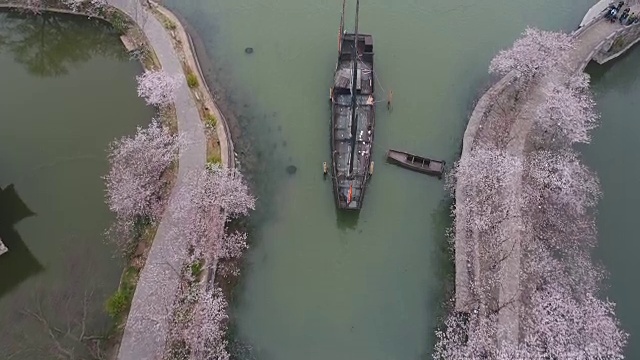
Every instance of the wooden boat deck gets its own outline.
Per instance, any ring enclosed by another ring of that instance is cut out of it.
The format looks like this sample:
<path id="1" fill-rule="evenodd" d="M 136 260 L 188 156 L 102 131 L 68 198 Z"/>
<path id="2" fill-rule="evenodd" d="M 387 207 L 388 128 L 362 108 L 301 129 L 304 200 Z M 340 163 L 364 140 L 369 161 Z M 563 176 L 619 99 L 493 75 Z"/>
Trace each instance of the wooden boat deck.
<path id="1" fill-rule="evenodd" d="M 359 0 L 356 0 L 355 27 L 354 33 L 344 32 L 345 0 L 343 0 L 338 42 L 338 59 L 334 74 L 333 85 L 331 89 L 331 138 L 332 176 L 335 200 L 339 209 L 359 210 L 362 206 L 367 183 L 372 171 L 371 153 L 372 149 L 375 118 L 373 51 L 373 36 L 359 33 L 358 26 Z"/>
<path id="2" fill-rule="evenodd" d="M 354 34 L 344 34 L 343 44 L 334 76 L 334 82 L 331 95 L 332 109 L 332 171 L 337 207 L 344 209 L 361 209 L 367 182 L 370 176 L 371 157 L 373 138 L 375 113 L 373 63 L 373 41 L 370 35 L 362 34 L 358 35 L 358 50 L 363 52 L 356 63 L 357 72 L 354 78 L 354 61 L 351 53 L 353 49 Z M 354 87 L 356 91 L 355 96 L 351 95 Z"/>

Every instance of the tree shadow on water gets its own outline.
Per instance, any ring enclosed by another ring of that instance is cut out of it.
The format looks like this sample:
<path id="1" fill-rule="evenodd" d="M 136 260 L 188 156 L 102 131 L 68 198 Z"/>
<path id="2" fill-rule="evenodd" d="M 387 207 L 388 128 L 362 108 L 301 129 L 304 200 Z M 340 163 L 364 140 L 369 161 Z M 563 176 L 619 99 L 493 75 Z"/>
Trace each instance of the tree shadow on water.
<path id="1" fill-rule="evenodd" d="M 0 12 L 0 52 L 5 51 L 12 53 L 16 62 L 24 65 L 30 74 L 43 77 L 58 76 L 67 74 L 70 67 L 86 62 L 96 55 L 100 55 L 118 59 L 126 59 L 127 55 L 118 39 L 116 30 L 107 23 L 98 19 L 88 19 L 66 14 L 43 13 L 37 16 L 11 12 Z"/>
<path id="2" fill-rule="evenodd" d="M 20 198 L 13 185 L 9 185 L 4 190 L 0 188 L 0 237 L 7 248 L 8 252 L 0 256 L 0 273 L 5 274 L 5 276 L 0 277 L 0 297 L 28 278 L 42 271 L 43 267 L 33 255 L 22 240 L 20 236 L 14 228 L 14 225 L 25 218 L 35 215 Z"/>
<path id="3" fill-rule="evenodd" d="M 104 310 L 106 294 L 104 284 L 97 280 L 98 274 L 95 270 L 89 241 L 75 241 L 78 245 L 70 249 L 65 249 L 65 262 L 61 266 L 62 272 L 54 279 L 41 277 L 31 286 L 29 292 L 21 294 L 13 299 L 13 307 L 17 310 L 8 314 L 7 322 L 16 325 L 7 330 L 6 334 L 12 341 L 4 342 L 0 348 L 0 358 L 5 359 L 13 358 L 20 359 L 77 359 L 94 360 L 107 359 L 107 336 L 112 323 Z"/>
<path id="4" fill-rule="evenodd" d="M 437 208 L 431 213 L 432 233 L 432 237 L 435 242 L 434 251 L 431 252 L 429 260 L 434 266 L 433 271 L 437 280 L 436 290 L 429 293 L 426 303 L 428 310 L 433 316 L 430 321 L 429 327 L 431 327 L 426 340 L 427 344 L 427 352 L 421 355 L 421 359 L 432 359 L 432 352 L 433 348 L 437 342 L 436 333 L 443 325 L 442 321 L 447 312 L 450 301 L 455 296 L 455 274 L 454 253 L 449 232 L 453 225 L 454 219 L 452 215 L 452 210 L 455 198 L 447 197 L 441 200 Z"/>

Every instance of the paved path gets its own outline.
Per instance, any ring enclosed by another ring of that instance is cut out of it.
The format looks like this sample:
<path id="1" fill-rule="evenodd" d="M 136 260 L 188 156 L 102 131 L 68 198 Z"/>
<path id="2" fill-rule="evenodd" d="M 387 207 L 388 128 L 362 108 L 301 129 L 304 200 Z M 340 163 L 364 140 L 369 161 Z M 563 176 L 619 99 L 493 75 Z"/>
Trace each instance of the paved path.
<path id="1" fill-rule="evenodd" d="M 175 103 L 179 133 L 187 140 L 179 149 L 179 167 L 177 181 L 171 193 L 167 210 L 159 226 L 145 265 L 141 272 L 124 332 L 118 356 L 119 360 L 152 360 L 161 359 L 168 330 L 168 319 L 179 283 L 179 271 L 186 257 L 187 243 L 175 235 L 174 228 L 180 225 L 172 214 L 176 204 L 176 197 L 190 171 L 203 169 L 206 162 L 206 142 L 203 126 L 196 106 L 185 80 L 178 91 Z M 143 30 L 156 54 L 164 71 L 173 74 L 183 74 L 183 69 L 167 32 L 159 21 L 135 0 L 108 0 L 109 4 L 123 11 L 133 18 Z"/>

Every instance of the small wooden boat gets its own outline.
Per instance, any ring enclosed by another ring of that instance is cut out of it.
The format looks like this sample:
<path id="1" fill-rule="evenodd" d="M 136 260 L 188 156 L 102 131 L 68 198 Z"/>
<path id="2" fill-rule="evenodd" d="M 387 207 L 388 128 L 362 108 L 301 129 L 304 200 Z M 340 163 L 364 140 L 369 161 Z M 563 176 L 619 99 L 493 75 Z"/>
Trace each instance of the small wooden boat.
<path id="1" fill-rule="evenodd" d="M 412 170 L 441 178 L 444 171 L 445 161 L 440 161 L 422 157 L 401 151 L 390 149 L 387 153 L 387 161 Z"/>

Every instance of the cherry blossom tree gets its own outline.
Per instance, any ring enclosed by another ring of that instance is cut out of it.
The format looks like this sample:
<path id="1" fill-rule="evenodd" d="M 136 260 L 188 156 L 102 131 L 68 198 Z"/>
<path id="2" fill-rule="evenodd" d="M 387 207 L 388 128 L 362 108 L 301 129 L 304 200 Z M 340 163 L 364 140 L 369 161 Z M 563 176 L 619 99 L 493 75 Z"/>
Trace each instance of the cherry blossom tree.
<path id="1" fill-rule="evenodd" d="M 606 278 L 603 268 L 590 257 L 596 242 L 595 207 L 601 195 L 598 179 L 581 161 L 571 144 L 590 142 L 589 132 L 596 126 L 599 119 L 589 87 L 589 76 L 568 74 L 561 65 L 573 47 L 572 36 L 528 28 L 512 48 L 500 52 L 491 62 L 489 72 L 504 75 L 515 72 L 517 76 L 504 93 L 508 100 L 504 103 L 496 102 L 483 118 L 471 148 L 455 165 L 448 178 L 448 186 L 456 195 L 454 237 L 464 240 L 457 243 L 456 251 L 464 251 L 469 278 L 468 313 L 452 313 L 445 319 L 443 328 L 435 333 L 438 339 L 434 354 L 435 359 L 543 360 L 548 359 L 621 359 L 628 335 L 622 330 L 614 312 L 614 303 L 599 298 L 602 281 Z M 533 124 L 522 146 L 511 143 L 514 122 L 528 115 Z M 532 94 L 534 82 L 536 97 L 522 103 L 521 97 Z"/>
<path id="2" fill-rule="evenodd" d="M 207 279 L 200 279 L 193 269 L 203 266 L 215 267 L 219 260 L 239 258 L 247 247 L 247 233 L 236 231 L 230 231 L 227 227 L 228 220 L 240 216 L 247 215 L 249 211 L 255 208 L 255 198 L 249 193 L 249 189 L 242 176 L 237 170 L 214 166 L 190 175 L 177 196 L 174 217 L 179 226 L 175 230 L 179 238 L 189 242 L 189 256 L 185 263 L 181 273 L 181 286 L 172 311 L 172 324 L 167 344 L 167 358 L 181 358 L 198 360 L 212 359 L 225 360 L 229 359 L 226 339 L 227 319 L 226 310 L 227 304 L 220 289 L 209 290 Z"/>
<path id="3" fill-rule="evenodd" d="M 553 259 L 551 252 L 546 251 L 544 256 L 527 262 L 526 270 L 542 277 L 534 286 L 527 309 L 521 313 L 523 320 L 521 341 L 514 344 L 510 343 L 498 344 L 495 337 L 498 332 L 495 313 L 483 314 L 475 309 L 469 314 L 454 313 L 449 315 L 445 321 L 443 329 L 436 331 L 437 341 L 434 351 L 434 359 L 448 360 L 463 359 L 581 359 L 585 360 L 606 359 L 622 359 L 628 335 L 622 330 L 614 312 L 614 304 L 610 301 L 598 299 L 594 294 L 592 284 L 585 290 L 583 281 L 571 281 L 574 277 L 571 266 L 564 265 L 574 260 Z M 586 265 L 586 269 L 593 268 L 588 260 L 581 265 Z M 577 258 L 587 260 L 588 256 L 581 254 Z"/>
<path id="4" fill-rule="evenodd" d="M 444 329 L 436 330 L 436 335 L 437 341 L 434 350 L 433 358 L 437 360 L 455 360 L 472 359 L 471 348 L 467 346 L 469 330 L 469 315 L 457 313 L 453 313 L 448 315 L 444 322 Z"/>
<path id="5" fill-rule="evenodd" d="M 227 350 L 228 343 L 226 339 L 226 335 L 228 316 L 226 313 L 227 303 L 220 289 L 217 288 L 212 291 L 202 291 L 198 302 L 194 309 L 193 320 L 189 323 L 186 336 L 191 355 L 190 359 L 197 360 L 207 360 L 211 359 L 220 360 L 227 360 L 231 357 Z"/>
<path id="6" fill-rule="evenodd" d="M 620 329 L 619 324 L 614 313 L 614 304 L 609 301 L 597 299 L 593 294 L 588 294 L 582 298 L 576 298 L 570 289 L 564 288 L 555 283 L 548 283 L 543 290 L 536 292 L 532 298 L 532 308 L 526 323 L 528 329 L 525 341 L 527 346 L 546 356 L 542 358 L 567 359 L 624 359 L 623 351 L 628 335 Z"/>
<path id="7" fill-rule="evenodd" d="M 239 216 L 246 216 L 250 210 L 255 209 L 255 198 L 251 195 L 248 187 L 241 174 L 238 170 L 215 166 L 211 168 L 205 169 L 190 177 L 189 183 L 185 184 L 179 197 L 176 216 L 185 225 L 177 229 L 182 237 L 190 241 L 196 253 L 210 263 L 218 259 L 238 258 L 246 247 L 246 234 L 236 232 L 227 234 L 226 224 L 229 219 Z"/>
<path id="8" fill-rule="evenodd" d="M 445 322 L 445 330 L 436 330 L 436 336 L 438 340 L 434 349 L 433 358 L 437 360 L 458 360 L 481 359 L 496 359 L 498 349 L 495 336 L 496 330 L 496 314 L 490 314 L 484 317 L 476 310 L 469 314 L 454 313 L 448 316 Z"/>
<path id="9" fill-rule="evenodd" d="M 597 203 L 601 194 L 598 179 L 585 165 L 580 162 L 578 154 L 573 150 L 555 151 L 544 150 L 531 153 L 528 158 L 527 165 L 528 173 L 532 180 L 531 187 L 537 188 L 536 194 L 530 191 L 530 197 L 535 197 L 538 203 L 545 201 L 552 204 L 564 204 L 563 209 L 577 215 L 584 215 L 589 208 L 593 208 Z"/>
<path id="10" fill-rule="evenodd" d="M 516 40 L 510 49 L 500 51 L 497 56 L 493 58 L 490 64 L 489 72 L 504 75 L 512 71 L 516 71 L 521 76 L 529 78 L 540 72 L 547 72 L 551 67 L 565 59 L 568 52 L 574 46 L 572 37 L 567 34 L 540 30 L 533 28 L 527 28 L 520 39 Z"/>
<path id="11" fill-rule="evenodd" d="M 163 176 L 166 171 L 176 159 L 178 147 L 177 137 L 171 134 L 168 129 L 160 124 L 157 120 L 153 120 L 147 128 L 138 128 L 136 134 L 132 137 L 124 137 L 111 143 L 108 156 L 110 165 L 109 173 L 105 176 L 106 190 L 106 201 L 111 211 L 115 213 L 117 220 L 112 229 L 113 235 L 119 237 L 131 230 L 135 222 L 142 219 L 153 222 L 158 220 L 164 210 L 165 204 L 162 196 L 168 184 L 168 179 Z M 125 246 L 129 245 L 129 239 L 116 239 L 119 244 Z"/>
<path id="12" fill-rule="evenodd" d="M 84 9 L 90 12 L 99 10 L 100 9 L 107 5 L 106 0 L 62 0 L 62 2 L 72 10 L 76 12 L 82 9 Z"/>
<path id="13" fill-rule="evenodd" d="M 469 155 L 462 158 L 456 163 L 447 178 L 447 186 L 452 192 L 459 182 L 465 182 L 463 188 L 465 201 L 463 208 L 455 207 L 456 212 L 464 211 L 466 214 L 465 218 L 469 221 L 473 222 L 472 227 L 478 230 L 487 230 L 507 217 L 510 204 L 502 200 L 507 199 L 514 200 L 509 185 L 509 178 L 522 171 L 523 165 L 522 161 L 519 157 L 511 155 L 502 150 L 488 146 L 478 146 Z"/>
<path id="14" fill-rule="evenodd" d="M 237 216 L 246 215 L 248 211 L 255 208 L 255 199 L 250 195 L 248 187 L 237 170 L 215 166 L 189 175 L 176 196 L 173 216 L 175 223 L 180 224 L 173 229 L 178 239 L 188 242 L 189 255 L 184 264 L 181 274 L 181 289 L 172 311 L 172 327 L 167 344 L 168 358 L 211 359 L 226 359 L 226 344 L 224 340 L 225 326 L 222 322 L 226 319 L 225 311 L 226 305 L 219 290 L 207 294 L 206 285 L 198 278 L 199 272 L 194 274 L 194 269 L 200 269 L 204 267 L 215 270 L 220 260 L 239 258 L 247 247 L 247 235 L 242 232 L 227 230 L 227 220 Z M 221 270 L 232 273 L 235 268 L 225 263 Z M 219 322 L 209 322 L 218 318 Z M 211 357 L 214 353 L 217 357 Z"/>
<path id="15" fill-rule="evenodd" d="M 34 14 L 32 15 L 37 15 L 41 14 L 44 7 L 43 0 L 24 0 L 24 11 L 27 13 Z"/>
<path id="16" fill-rule="evenodd" d="M 523 162 L 520 157 L 494 147 L 479 143 L 473 150 L 457 162 L 448 179 L 449 187 L 455 186 L 457 199 L 461 199 L 454 207 L 455 223 L 454 228 L 462 233 L 455 236 L 463 236 L 469 269 L 471 300 L 472 304 L 468 304 L 476 309 L 481 317 L 491 313 L 496 313 L 513 300 L 496 302 L 495 294 L 499 292 L 504 262 L 520 255 L 514 244 L 514 234 L 518 229 L 521 216 L 520 212 L 522 205 L 517 189 L 512 184 L 522 176 Z M 485 329 L 487 324 L 482 321 L 480 329 Z"/>
<path id="17" fill-rule="evenodd" d="M 136 77 L 138 84 L 137 92 L 139 96 L 145 99 L 148 105 L 157 106 L 161 107 L 166 106 L 175 101 L 177 88 L 183 83 L 179 74 L 171 75 L 163 71 L 145 71 L 145 73 Z"/>
<path id="18" fill-rule="evenodd" d="M 557 248 L 572 246 L 581 241 L 590 246 L 595 243 L 595 225 L 590 211 L 594 208 L 601 195 L 599 183 L 595 175 L 585 166 L 581 163 L 576 152 L 568 149 L 560 151 L 551 151 L 547 150 L 532 152 L 528 157 L 526 166 L 527 172 L 524 183 L 524 194 L 529 210 L 529 220 L 535 233 L 539 239 L 552 244 Z"/>
<path id="19" fill-rule="evenodd" d="M 620 359 L 628 335 L 621 330 L 613 310 L 615 305 L 609 301 L 600 300 L 597 296 L 604 273 L 589 257 L 595 242 L 595 227 L 591 212 L 600 197 L 599 185 L 596 177 L 581 163 L 577 154 L 570 149 L 542 150 L 529 153 L 524 161 L 508 155 L 505 151 L 479 144 L 455 165 L 448 181 L 450 187 L 455 187 L 458 197 L 465 200 L 455 207 L 456 222 L 463 220 L 465 231 L 471 231 L 466 241 L 470 253 L 479 257 L 474 265 L 482 271 L 472 284 L 472 292 L 477 301 L 470 314 L 452 313 L 446 320 L 443 329 L 436 332 L 438 339 L 434 354 L 434 359 L 565 359 Z M 501 306 L 494 297 L 501 285 L 498 270 L 506 256 L 501 245 L 510 236 L 508 219 L 515 215 L 521 219 L 532 236 L 522 243 L 523 260 L 520 269 L 509 270 L 521 272 L 523 298 L 533 300 L 523 302 L 521 332 L 516 343 L 498 341 L 498 335 L 506 329 L 498 328 L 497 316 Z M 514 184 L 508 180 L 522 178 L 522 191 L 514 190 Z"/>
<path id="20" fill-rule="evenodd" d="M 597 126 L 599 117 L 595 109 L 595 102 L 589 88 L 589 76 L 584 73 L 554 81 L 550 81 L 542 88 L 546 99 L 537 109 L 536 125 L 538 126 L 539 137 L 549 143 L 560 142 L 577 143 L 590 143 L 589 131 Z"/>

